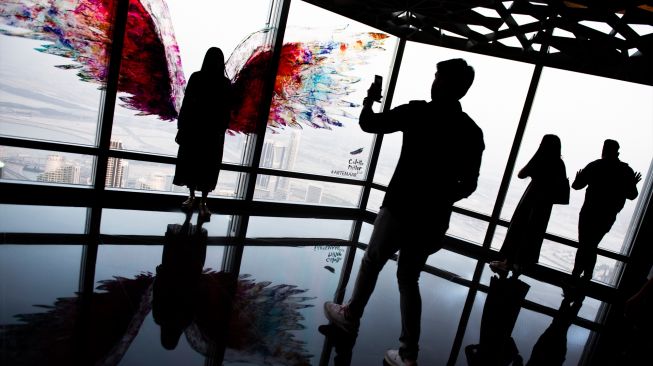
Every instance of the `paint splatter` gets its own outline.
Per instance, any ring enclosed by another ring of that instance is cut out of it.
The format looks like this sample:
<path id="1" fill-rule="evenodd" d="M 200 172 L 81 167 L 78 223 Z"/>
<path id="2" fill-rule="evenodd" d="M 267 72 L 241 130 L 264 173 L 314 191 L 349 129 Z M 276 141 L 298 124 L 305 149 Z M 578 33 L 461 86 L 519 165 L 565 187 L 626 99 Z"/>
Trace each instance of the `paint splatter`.
<path id="1" fill-rule="evenodd" d="M 7 35 L 46 41 L 37 51 L 63 57 L 71 60 L 72 64 L 59 65 L 58 68 L 77 71 L 77 76 L 83 81 L 97 84 L 103 89 L 106 85 L 115 3 L 111 0 L 83 0 L 77 1 L 55 0 L 40 0 L 29 2 L 8 0 L 0 3 L 0 33 Z M 157 115 L 160 119 L 170 121 L 176 119 L 183 95 L 184 80 L 179 52 L 165 2 L 152 0 L 130 0 L 118 87 L 119 91 L 129 95 L 121 98 L 124 107 L 135 110 L 141 115 Z"/>

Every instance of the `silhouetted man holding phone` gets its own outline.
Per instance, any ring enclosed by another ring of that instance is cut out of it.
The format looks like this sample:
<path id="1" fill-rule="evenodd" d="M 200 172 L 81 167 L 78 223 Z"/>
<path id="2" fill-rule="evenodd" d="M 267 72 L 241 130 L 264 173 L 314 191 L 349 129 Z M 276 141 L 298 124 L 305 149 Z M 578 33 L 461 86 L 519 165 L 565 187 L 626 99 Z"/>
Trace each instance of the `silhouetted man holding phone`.
<path id="1" fill-rule="evenodd" d="M 378 83 L 372 84 L 364 101 L 359 123 L 363 130 L 370 133 L 385 134 L 403 131 L 403 143 L 400 157 L 375 223 L 369 245 L 363 258 L 351 299 L 346 306 L 329 302 L 324 305 L 326 317 L 341 329 L 351 333 L 357 333 L 364 309 L 375 287 L 379 273 L 387 261 L 398 251 L 397 276 L 400 293 L 402 328 L 399 350 L 387 350 L 384 360 L 391 365 L 416 365 L 421 321 L 421 299 L 418 282 L 420 274 L 429 255 L 439 250 L 448 227 L 453 205 L 457 201 L 469 196 L 476 188 L 484 145 L 482 131 L 462 109 L 459 100 L 466 94 L 474 79 L 474 70 L 462 59 L 451 59 L 437 64 L 437 69 L 431 90 L 431 102 L 413 101 L 382 113 L 372 111 L 372 104 L 380 99 L 381 89 Z"/>

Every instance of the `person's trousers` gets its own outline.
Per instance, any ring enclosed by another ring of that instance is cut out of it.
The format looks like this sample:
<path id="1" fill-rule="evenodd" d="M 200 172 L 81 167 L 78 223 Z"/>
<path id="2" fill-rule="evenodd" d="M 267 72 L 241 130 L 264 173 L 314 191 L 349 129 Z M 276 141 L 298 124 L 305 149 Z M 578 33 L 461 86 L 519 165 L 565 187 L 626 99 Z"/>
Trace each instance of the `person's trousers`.
<path id="1" fill-rule="evenodd" d="M 448 226 L 451 211 L 448 207 L 444 214 L 434 215 L 437 220 L 398 220 L 388 209 L 382 208 L 379 213 L 374 224 L 374 229 L 368 246 L 362 259 L 352 296 L 348 304 L 349 311 L 352 316 L 361 317 L 369 299 L 374 289 L 381 270 L 394 253 L 400 251 L 397 263 L 397 277 L 400 294 L 400 306 L 402 325 L 399 354 L 404 358 L 417 359 L 421 317 L 421 299 L 418 281 L 422 270 L 429 255 L 438 250 Z M 423 223 L 429 221 L 428 226 Z"/>
<path id="2" fill-rule="evenodd" d="M 604 236 L 608 233 L 616 219 L 616 215 L 608 214 L 603 215 L 592 213 L 581 212 L 579 216 L 578 231 L 578 235 L 579 247 L 576 254 L 574 266 L 572 272 L 572 276 L 580 277 L 581 275 L 588 281 L 592 279 L 593 272 L 597 258 L 597 248 Z"/>

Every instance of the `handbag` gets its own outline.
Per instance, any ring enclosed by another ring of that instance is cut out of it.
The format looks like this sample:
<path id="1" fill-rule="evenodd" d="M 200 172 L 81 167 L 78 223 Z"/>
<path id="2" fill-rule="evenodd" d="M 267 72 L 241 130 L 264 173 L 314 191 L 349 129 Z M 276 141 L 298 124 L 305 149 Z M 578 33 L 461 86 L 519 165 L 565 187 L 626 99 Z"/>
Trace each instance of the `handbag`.
<path id="1" fill-rule="evenodd" d="M 570 196 L 570 185 L 568 177 L 563 178 L 565 179 L 559 179 L 556 183 L 554 188 L 553 197 L 553 203 L 556 204 L 565 204 L 563 205 L 569 204 Z"/>

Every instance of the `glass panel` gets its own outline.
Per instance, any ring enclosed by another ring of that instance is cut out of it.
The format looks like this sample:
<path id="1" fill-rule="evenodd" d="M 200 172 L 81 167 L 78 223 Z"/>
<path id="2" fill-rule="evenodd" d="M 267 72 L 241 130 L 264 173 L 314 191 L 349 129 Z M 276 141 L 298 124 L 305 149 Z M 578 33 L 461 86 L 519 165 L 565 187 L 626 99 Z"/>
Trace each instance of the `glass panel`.
<path id="1" fill-rule="evenodd" d="M 515 169 L 501 217 L 507 219 L 511 217 L 530 179 L 517 179 L 516 172 L 523 167 L 535 152 L 544 134 L 557 134 L 562 141 L 562 155 L 570 181 L 574 180 L 576 172 L 590 162 L 600 158 L 604 140 L 613 138 L 621 145 L 619 159 L 629 164 L 634 171 L 641 172 L 643 177 L 647 177 L 653 154 L 653 109 L 649 107 L 653 96 L 653 87 L 555 69 L 544 68 Z M 571 190 L 570 205 L 554 205 L 547 231 L 570 239 L 577 239 L 578 215 L 584 200 L 584 191 Z M 601 248 L 622 253 L 627 252 L 624 241 L 640 195 L 635 201 L 627 200 L 610 231 L 599 244 Z M 643 181 L 638 184 L 639 192 L 643 191 L 643 187 L 651 183 Z"/>
<path id="2" fill-rule="evenodd" d="M 254 196 L 255 200 L 279 202 L 285 202 L 329 206 L 358 207 L 362 190 L 361 186 L 343 184 L 275 176 L 267 175 L 258 175 Z"/>
<path id="3" fill-rule="evenodd" d="M 519 62 L 412 42 L 407 42 L 403 58 L 393 101 L 393 107 L 414 100 L 430 100 L 430 90 L 435 72 L 437 62 L 453 58 L 464 58 L 475 70 L 475 80 L 468 93 L 461 100 L 462 107 L 483 131 L 485 145 L 477 190 L 468 198 L 458 202 L 457 206 L 488 214 L 492 212 L 515 132 L 521 113 L 532 75 L 533 65 Z M 391 171 L 397 158 L 391 159 L 387 153 L 388 158 L 379 161 L 379 166 L 384 166 L 385 171 Z M 401 147 L 397 146 L 384 148 L 397 154 Z M 398 145 L 399 139 L 392 139 L 387 142 Z M 501 92 L 497 92 L 497 85 L 501 85 Z"/>
<path id="4" fill-rule="evenodd" d="M 539 263 L 568 273 L 572 271 L 577 250 L 576 248 L 563 244 L 545 239 L 540 250 Z"/>
<path id="5" fill-rule="evenodd" d="M 98 117 L 102 92 L 105 85 L 114 11 L 113 1 L 84 1 L 76 0 L 66 1 L 4 2 L 0 5 L 0 49 L 4 50 L 0 64 L 0 135 L 91 145 L 95 145 Z"/>
<path id="6" fill-rule="evenodd" d="M 178 186 L 173 184 L 175 169 L 174 165 L 117 158 L 109 158 L 106 182 L 108 188 L 117 188 L 141 190 L 183 193 L 189 193 L 186 187 Z M 240 180 L 245 178 L 245 173 L 225 170 L 221 170 L 218 177 L 218 181 L 215 189 L 208 194 L 212 196 L 224 198 L 238 198 L 237 191 Z"/>
<path id="7" fill-rule="evenodd" d="M 33 205 L 20 205 L 0 204 L 0 232 L 41 233 L 54 233 L 81 234 L 85 232 L 87 213 L 87 208 L 81 207 L 37 206 Z"/>
<path id="8" fill-rule="evenodd" d="M 428 324 L 432 326 L 423 326 L 420 341 L 420 352 L 419 356 L 420 364 L 433 365 L 443 365 L 447 363 L 458 327 L 462 311 L 468 292 L 468 288 L 426 273 L 421 273 L 420 282 L 422 305 L 422 324 Z M 397 289 L 396 268 L 396 261 L 390 259 L 380 273 L 376 287 L 365 310 L 351 364 L 356 365 L 373 365 L 378 364 L 379 356 L 388 348 L 396 344 L 401 330 L 401 321 L 399 311 L 400 304 Z M 345 298 L 345 302 L 349 299 L 360 267 L 360 259 L 364 252 L 357 249 L 355 260 Z M 383 324 L 383 331 L 379 331 L 379 324 Z"/>
<path id="9" fill-rule="evenodd" d="M 196 329 L 199 323 L 210 332 L 215 331 L 209 327 L 216 326 L 202 317 L 202 310 L 215 304 L 209 302 L 219 297 L 207 295 L 206 289 L 221 290 L 220 283 L 221 275 L 209 270 L 214 270 L 220 266 L 224 250 L 223 246 L 209 246 L 206 250 L 206 256 L 202 274 L 197 277 L 184 277 L 191 269 L 183 266 L 186 262 L 182 258 L 202 259 L 203 251 L 176 253 L 181 256 L 170 256 L 177 266 L 171 273 L 176 273 L 179 277 L 161 279 L 160 287 L 152 286 L 156 273 L 156 267 L 162 263 L 163 245 L 164 239 L 157 245 L 146 246 L 126 245 L 100 245 L 98 255 L 98 264 L 96 273 L 97 297 L 111 298 L 114 308 L 147 309 L 147 311 L 133 312 L 131 326 L 135 324 L 138 328 L 127 329 L 122 339 L 129 339 L 129 348 L 125 349 L 120 364 L 135 365 L 154 363 L 158 365 L 177 365 L 181 363 L 189 365 L 204 365 L 205 358 L 190 340 L 191 329 Z M 164 349 L 162 342 L 162 325 L 171 318 L 182 322 L 188 316 L 193 317 L 191 325 L 180 330 L 179 342 L 171 349 Z M 180 300 L 171 300 L 172 304 L 165 303 L 166 290 L 178 295 L 183 295 L 187 302 Z M 180 290 L 177 286 L 187 289 L 194 288 L 190 278 L 196 278 L 204 291 Z M 120 311 L 113 320 L 119 325 L 126 325 L 124 315 Z M 223 316 L 217 306 L 210 310 L 219 316 Z M 182 248 L 192 250 L 193 246 L 189 245 Z M 147 296 L 151 287 L 153 289 L 152 296 Z M 189 303 L 197 306 L 190 309 Z M 196 253 L 198 257 L 187 257 Z M 157 291 L 161 291 L 164 295 L 158 295 Z"/>
<path id="10" fill-rule="evenodd" d="M 271 165 L 262 158 L 260 166 L 331 176 L 364 179 L 368 166 L 373 136 L 362 131 L 357 122 L 361 103 L 375 74 L 384 76 L 388 75 L 396 44 L 397 38 L 351 20 L 301 1 L 291 3 L 280 63 L 265 141 L 267 147 L 264 151 L 276 151 L 283 156 L 283 162 L 279 166 Z"/>
<path id="11" fill-rule="evenodd" d="M 518 352 L 525 362 L 542 363 L 531 358 L 532 351 L 535 344 L 547 328 L 552 325 L 553 318 L 522 308 L 519 312 L 515 326 L 511 332 L 511 336 L 515 340 Z M 463 341 L 461 350 L 455 365 L 464 366 L 468 364 L 464 352 L 465 346 L 478 344 L 480 340 L 480 334 L 481 318 L 485 309 L 487 294 L 479 292 L 476 296 Z M 592 334 L 589 330 L 571 324 L 566 332 L 564 352 L 565 365 L 579 365 Z M 496 316 L 506 317 L 507 316 L 498 309 L 500 313 Z M 560 298 L 554 308 L 558 309 Z M 486 315 L 486 319 L 492 319 L 491 315 Z M 492 314 L 488 307 L 488 314 Z M 557 322 L 555 326 L 561 323 Z"/>
<path id="12" fill-rule="evenodd" d="M 256 356 L 271 363 L 278 358 L 292 359 L 294 364 L 311 364 L 311 360 L 319 358 L 324 342 L 324 336 L 315 330 L 319 325 L 326 324 L 322 304 L 333 299 L 341 273 L 342 261 L 335 263 L 329 260 L 332 253 L 344 253 L 347 247 L 331 247 L 327 250 L 311 247 L 245 247 L 240 274 L 250 277 L 240 283 L 259 284 L 259 288 L 250 288 L 257 304 L 252 304 L 245 315 L 256 332 L 265 332 L 266 338 L 261 337 L 261 345 L 247 346 L 262 352 Z M 285 340 L 274 347 L 266 343 L 265 338 Z M 257 327 L 272 322 L 280 326 Z M 244 286 L 243 291 L 249 291 Z"/>
<path id="13" fill-rule="evenodd" d="M 475 244 L 482 245 L 489 223 L 485 221 L 477 219 L 461 214 L 453 212 L 451 217 L 449 229 L 447 231 L 447 235 L 470 241 Z"/>
<path id="14" fill-rule="evenodd" d="M 385 194 L 385 192 L 375 189 L 371 189 L 370 192 L 367 205 L 367 210 L 370 211 L 378 213 L 382 204 Z"/>
<path id="15" fill-rule="evenodd" d="M 491 249 L 493 249 L 497 251 L 499 251 L 502 246 L 506 236 L 507 232 L 507 228 L 503 226 L 497 225 L 495 231 L 491 244 Z"/>
<path id="16" fill-rule="evenodd" d="M 89 186 L 93 184 L 93 172 L 95 161 L 93 156 L 69 153 L 4 146 L 0 146 L 0 180 L 11 180 L 49 183 L 83 185 Z"/>
<path id="17" fill-rule="evenodd" d="M 46 313 L 52 310 L 42 305 L 52 305 L 60 298 L 71 299 L 79 288 L 79 274 L 82 246 L 64 245 L 0 245 L 0 276 L 3 280 L 0 289 L 0 324 L 26 324 L 29 319 L 21 319 L 15 316 L 21 314 Z M 3 342 L 1 348 L 4 352 L 6 346 L 13 343 L 11 332 L 3 329 Z M 48 324 L 39 324 L 39 329 Z M 13 341 L 20 341 L 19 337 Z"/>
<path id="18" fill-rule="evenodd" d="M 474 272 L 477 261 L 475 259 L 462 255 L 443 249 L 441 249 L 428 257 L 426 264 L 453 273 L 463 278 L 471 280 Z"/>
<path id="19" fill-rule="evenodd" d="M 269 12 L 269 1 L 249 0 L 230 2 L 218 2 L 207 0 L 201 0 L 190 3 L 177 1 L 159 2 L 148 2 L 146 7 L 135 1 L 131 3 L 120 75 L 119 91 L 112 134 L 112 138 L 116 143 L 113 148 L 172 155 L 176 155 L 178 147 L 174 140 L 177 130 L 176 117 L 182 102 L 186 83 L 192 73 L 200 69 L 206 50 L 213 46 L 220 47 L 228 61 L 228 75 L 240 90 L 250 83 L 258 81 L 238 77 L 238 73 L 248 59 L 262 44 Z M 225 137 L 223 162 L 242 164 L 247 135 L 237 130 Z M 247 17 L 239 17 L 235 21 L 234 14 L 247 14 Z"/>
<path id="20" fill-rule="evenodd" d="M 351 234 L 352 226 L 353 222 L 348 220 L 331 220 L 325 219 L 301 218 L 263 217 L 253 216 L 249 219 L 247 238 L 270 237 L 318 238 L 328 238 L 348 240 Z"/>
<path id="21" fill-rule="evenodd" d="M 181 224 L 185 221 L 186 215 L 179 212 L 164 212 L 112 209 L 105 209 L 102 212 L 101 233 L 112 235 L 159 235 L 163 237 L 167 229 L 167 224 Z M 228 236 L 228 229 L 232 216 L 213 213 L 211 216 L 211 221 L 204 223 L 202 227 L 207 230 L 210 236 Z M 197 215 L 192 220 L 192 224 L 196 224 Z"/>
<path id="22" fill-rule="evenodd" d="M 360 243 L 369 244 L 369 241 L 371 237 L 374 226 L 371 224 L 364 222 L 363 222 L 361 227 L 361 231 L 359 237 L 359 241 Z"/>
<path id="23" fill-rule="evenodd" d="M 387 186 L 391 179 L 399 159 L 402 143 L 402 134 L 398 133 L 384 135 L 378 160 L 374 178 L 374 182 Z"/>

